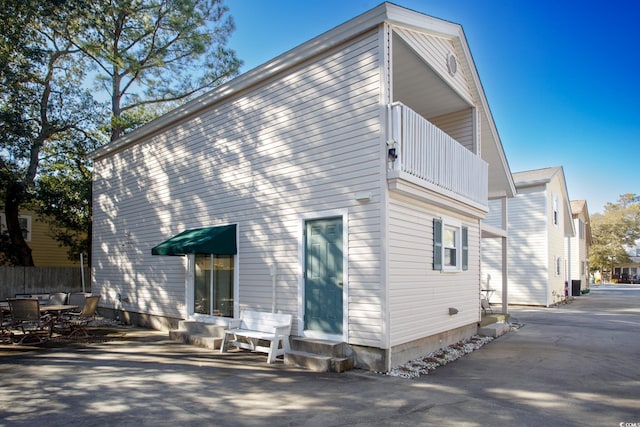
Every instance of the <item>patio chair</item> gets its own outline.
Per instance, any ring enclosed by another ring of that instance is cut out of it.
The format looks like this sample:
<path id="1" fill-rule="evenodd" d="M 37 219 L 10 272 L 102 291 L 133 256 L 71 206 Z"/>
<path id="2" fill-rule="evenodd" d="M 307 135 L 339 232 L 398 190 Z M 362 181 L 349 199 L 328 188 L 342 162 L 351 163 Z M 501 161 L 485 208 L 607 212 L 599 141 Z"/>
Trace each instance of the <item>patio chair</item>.
<path id="1" fill-rule="evenodd" d="M 67 293 L 57 292 L 58 293 L 53 293 L 49 295 L 49 304 L 52 305 L 63 305 L 66 303 L 67 299 Z"/>
<path id="2" fill-rule="evenodd" d="M 493 315 L 493 311 L 491 306 L 487 298 L 483 295 L 481 295 L 481 307 L 483 311 L 484 314 L 488 314 L 486 313 L 489 312 Z"/>
<path id="3" fill-rule="evenodd" d="M 85 302 L 85 299 L 92 294 L 90 294 L 82 292 L 73 292 L 68 294 L 68 298 L 67 303 L 69 305 L 73 305 L 78 307 L 78 309 L 73 311 L 78 313 L 80 312 Z"/>
<path id="4" fill-rule="evenodd" d="M 11 342 L 11 329 L 10 329 L 12 322 L 12 318 L 8 309 L 10 308 L 0 307 L 0 342 L 4 343 Z"/>
<path id="5" fill-rule="evenodd" d="M 79 313 L 70 312 L 62 316 L 58 326 L 63 330 L 68 330 L 68 337 L 86 337 L 90 336 L 87 329 L 90 322 L 94 320 L 97 307 L 101 296 L 98 295 L 86 297 L 82 309 Z"/>
<path id="6" fill-rule="evenodd" d="M 32 300 L 33 299 L 37 299 L 39 301 L 40 305 L 48 305 L 49 303 L 50 294 L 48 293 L 35 293 L 31 295 Z"/>
<path id="7" fill-rule="evenodd" d="M 21 344 L 32 339 L 36 340 L 36 344 L 44 342 L 50 339 L 52 334 L 52 318 L 48 315 L 42 316 L 40 312 L 40 302 L 36 299 L 13 299 L 8 301 L 11 313 L 11 324 L 9 327 L 11 331 L 12 343 Z M 22 335 L 16 336 L 12 331 L 20 331 Z M 14 340 L 20 338 L 17 342 Z"/>

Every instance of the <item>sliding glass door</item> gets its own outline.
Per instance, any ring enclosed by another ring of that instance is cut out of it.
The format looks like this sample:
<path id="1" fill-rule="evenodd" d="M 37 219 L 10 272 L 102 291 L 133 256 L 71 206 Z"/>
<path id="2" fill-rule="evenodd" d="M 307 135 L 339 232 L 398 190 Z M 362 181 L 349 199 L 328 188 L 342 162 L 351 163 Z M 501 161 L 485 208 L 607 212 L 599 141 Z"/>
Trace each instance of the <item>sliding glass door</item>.
<path id="1" fill-rule="evenodd" d="M 194 313 L 208 315 L 224 317 L 233 317 L 234 297 L 234 257 L 231 255 L 215 255 L 195 254 L 194 283 Z"/>

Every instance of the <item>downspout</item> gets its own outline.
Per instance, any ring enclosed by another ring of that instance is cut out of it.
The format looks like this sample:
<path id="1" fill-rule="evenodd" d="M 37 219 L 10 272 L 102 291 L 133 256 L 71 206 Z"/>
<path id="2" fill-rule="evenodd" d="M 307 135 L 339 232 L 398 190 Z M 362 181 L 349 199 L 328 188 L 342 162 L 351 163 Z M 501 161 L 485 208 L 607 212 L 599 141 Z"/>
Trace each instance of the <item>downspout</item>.
<path id="1" fill-rule="evenodd" d="M 272 313 L 276 313 L 276 298 L 277 270 L 277 265 L 272 263 L 269 267 L 271 277 L 272 281 Z"/>
<path id="2" fill-rule="evenodd" d="M 506 237 L 501 237 L 502 275 L 502 314 L 508 314 L 508 282 L 509 278 L 508 257 L 509 232 L 508 227 L 508 198 L 505 196 L 502 200 L 501 206 L 502 226 L 504 231 L 505 229 Z"/>
<path id="3" fill-rule="evenodd" d="M 568 247 L 567 254 L 567 269 L 566 273 L 567 277 L 568 296 L 574 296 L 573 294 L 572 277 L 572 259 L 571 255 L 572 251 L 571 240 L 571 236 L 567 236 L 567 249 Z"/>
<path id="4" fill-rule="evenodd" d="M 390 277 L 389 272 L 389 257 L 386 249 L 389 236 L 389 226 L 387 217 L 388 209 L 388 187 L 387 182 L 389 169 L 394 166 L 389 164 L 389 152 L 392 136 L 392 111 L 391 104 L 393 97 L 391 84 L 393 77 L 391 65 L 392 51 L 392 33 L 391 26 L 385 22 L 380 28 L 378 37 L 382 42 L 379 48 L 381 89 L 380 94 L 380 102 L 381 106 L 379 119 L 381 124 L 381 138 L 380 145 L 382 149 L 380 163 L 381 171 L 379 185 L 381 197 L 379 214 L 381 218 L 381 228 L 380 232 L 383 239 L 380 246 L 379 253 L 381 267 L 382 297 L 380 343 L 386 355 L 384 362 L 384 370 L 391 371 L 391 335 L 390 320 L 391 314 L 389 304 L 390 295 L 389 288 Z"/>

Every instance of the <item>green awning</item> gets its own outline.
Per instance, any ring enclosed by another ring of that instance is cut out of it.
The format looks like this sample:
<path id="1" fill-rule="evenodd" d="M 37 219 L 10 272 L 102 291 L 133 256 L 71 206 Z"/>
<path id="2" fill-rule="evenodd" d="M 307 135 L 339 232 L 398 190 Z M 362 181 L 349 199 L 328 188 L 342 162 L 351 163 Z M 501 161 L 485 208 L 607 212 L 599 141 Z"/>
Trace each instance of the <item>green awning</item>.
<path id="1" fill-rule="evenodd" d="M 204 254 L 227 255 L 233 255 L 237 254 L 236 236 L 236 224 L 232 225 L 185 230 L 181 233 L 167 240 L 152 248 L 152 255 L 170 255 L 175 256 L 189 254 Z"/>

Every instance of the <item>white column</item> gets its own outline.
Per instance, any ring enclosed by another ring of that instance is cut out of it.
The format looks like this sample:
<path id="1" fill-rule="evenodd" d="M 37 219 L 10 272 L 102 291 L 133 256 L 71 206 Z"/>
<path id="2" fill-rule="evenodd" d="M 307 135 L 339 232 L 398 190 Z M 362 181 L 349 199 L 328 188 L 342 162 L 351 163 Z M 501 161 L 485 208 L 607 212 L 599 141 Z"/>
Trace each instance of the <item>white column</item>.
<path id="1" fill-rule="evenodd" d="M 502 261 L 502 313 L 507 315 L 508 311 L 508 237 L 508 216 L 507 198 L 503 196 L 501 205 L 502 227 L 505 230 L 507 237 L 501 237 Z"/>

